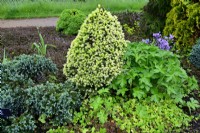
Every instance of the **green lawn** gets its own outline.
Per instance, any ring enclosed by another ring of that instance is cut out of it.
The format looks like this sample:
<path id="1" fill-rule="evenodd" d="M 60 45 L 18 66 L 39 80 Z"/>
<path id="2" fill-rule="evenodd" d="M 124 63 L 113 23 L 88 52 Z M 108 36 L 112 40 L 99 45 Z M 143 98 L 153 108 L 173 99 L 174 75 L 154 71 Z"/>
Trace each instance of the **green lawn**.
<path id="1" fill-rule="evenodd" d="M 86 0 L 86 2 L 74 2 L 74 0 L 1 0 L 0 3 L 0 19 L 22 18 L 46 17 L 50 17 L 59 16 L 62 11 L 67 8 L 69 9 L 76 8 L 74 9 L 79 9 L 85 12 L 85 13 L 89 13 L 90 12 L 96 8 L 98 4 L 100 4 L 108 10 L 112 12 L 135 11 L 134 12 L 140 11 L 143 6 L 149 1 L 147 0 Z"/>

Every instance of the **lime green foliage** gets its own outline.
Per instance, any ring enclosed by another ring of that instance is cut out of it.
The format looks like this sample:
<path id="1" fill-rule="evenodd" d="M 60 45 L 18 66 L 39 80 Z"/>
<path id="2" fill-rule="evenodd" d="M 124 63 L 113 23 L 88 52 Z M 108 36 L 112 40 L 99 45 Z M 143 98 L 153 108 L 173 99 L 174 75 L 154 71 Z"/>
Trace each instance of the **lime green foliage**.
<path id="1" fill-rule="evenodd" d="M 7 18 L 31 18 L 38 17 L 52 17 L 59 16 L 64 9 L 78 9 L 82 11 L 87 14 L 94 10 L 98 4 L 102 5 L 107 9 L 113 12 L 121 12 L 129 10 L 130 11 L 140 11 L 143 6 L 149 1 L 147 0 L 97 0 L 87 0 L 84 2 L 78 1 L 74 2 L 74 0 L 1 0 L 0 3 L 0 18 L 6 19 Z"/>
<path id="2" fill-rule="evenodd" d="M 148 98 L 151 101 L 158 102 L 164 99 L 168 99 L 173 100 L 177 103 L 183 104 L 185 102 L 181 99 L 184 97 L 190 92 L 195 89 L 198 89 L 197 80 L 193 77 L 192 78 L 188 76 L 184 69 L 181 68 L 179 58 L 171 52 L 160 49 L 154 46 L 145 44 L 141 42 L 142 43 L 135 43 L 129 44 L 126 52 L 124 58 L 125 61 L 124 70 L 113 82 L 111 86 L 115 91 L 116 89 L 118 95 L 125 97 L 133 97 L 138 99 L 142 101 L 144 98 Z"/>
<path id="3" fill-rule="evenodd" d="M 130 26 L 128 24 L 124 24 L 123 27 L 126 32 L 130 35 L 135 35 L 133 34 L 138 35 L 139 35 L 140 31 L 139 21 L 135 21 L 132 27 L 128 27 Z"/>
<path id="4" fill-rule="evenodd" d="M 32 45 L 32 48 L 36 50 L 37 50 L 37 54 L 41 55 L 46 56 L 47 52 L 47 48 L 48 46 L 55 47 L 54 45 L 49 44 L 45 44 L 44 40 L 40 32 L 39 33 L 39 28 L 37 28 L 40 40 L 40 42 L 39 43 L 35 43 L 35 41 Z"/>
<path id="5" fill-rule="evenodd" d="M 176 39 L 176 43 L 175 45 L 176 51 L 177 49 L 179 53 L 189 53 L 189 52 L 194 44 L 196 40 L 200 35 L 200 11 L 200 2 L 190 2 L 185 0 L 181 0 L 177 1 L 178 0 L 173 0 L 172 3 L 172 9 L 167 15 L 166 25 L 164 29 L 164 34 L 168 35 L 169 33 L 174 35 Z"/>
<path id="6" fill-rule="evenodd" d="M 149 0 L 149 1 L 145 7 L 144 5 L 143 12 L 144 12 L 141 21 L 141 28 L 143 32 L 144 32 L 146 36 L 150 37 L 154 33 L 155 33 L 159 32 L 163 30 L 165 25 L 166 15 L 171 9 L 170 0 Z"/>
<path id="7" fill-rule="evenodd" d="M 122 58 L 126 44 L 122 30 L 122 27 L 115 16 L 112 16 L 110 12 L 108 12 L 104 9 L 102 7 L 98 7 L 97 9 L 90 14 L 83 24 L 77 36 L 73 41 L 67 55 L 67 62 L 64 66 L 64 74 L 72 81 L 80 85 L 85 87 L 89 86 L 91 87 L 98 88 L 110 84 L 113 79 L 120 73 L 123 63 Z"/>
<path id="8" fill-rule="evenodd" d="M 57 129 L 51 129 L 48 131 L 46 132 L 49 133 L 67 133 L 67 132 L 71 133 L 73 132 L 68 132 L 70 131 L 66 128 L 62 127 L 58 127 Z"/>
<path id="9" fill-rule="evenodd" d="M 84 13 L 82 11 L 75 9 L 65 9 L 61 14 L 59 20 L 57 22 L 56 30 L 65 34 L 70 35 L 74 35 L 78 33 L 78 31 L 80 28 L 86 17 Z"/>
<path id="10" fill-rule="evenodd" d="M 124 98 L 113 96 L 111 96 L 108 89 L 102 89 L 98 92 L 100 96 L 95 96 L 91 98 L 84 101 L 79 113 L 75 113 L 74 121 L 74 125 L 79 126 L 82 131 L 87 130 L 90 132 L 96 132 L 100 131 L 100 128 L 105 128 L 103 124 L 110 122 L 114 122 L 120 129 L 129 133 L 132 132 L 148 132 L 152 133 L 157 132 L 179 132 L 185 126 L 189 126 L 189 122 L 190 122 L 192 118 L 183 113 L 183 111 L 179 108 L 170 100 L 163 100 L 159 103 L 151 102 L 146 99 L 140 102 L 138 100 L 134 99 L 125 100 Z"/>

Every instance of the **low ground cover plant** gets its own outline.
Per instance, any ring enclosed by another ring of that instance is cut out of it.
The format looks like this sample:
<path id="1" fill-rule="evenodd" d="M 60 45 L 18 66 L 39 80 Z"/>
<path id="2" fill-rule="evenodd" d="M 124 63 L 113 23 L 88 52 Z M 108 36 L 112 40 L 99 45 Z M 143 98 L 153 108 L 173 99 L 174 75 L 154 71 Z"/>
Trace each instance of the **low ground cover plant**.
<path id="1" fill-rule="evenodd" d="M 56 63 L 55 65 L 52 61 L 52 60 L 49 59 L 44 57 L 45 56 L 37 55 L 23 55 L 22 53 L 22 55 L 15 57 L 12 61 L 8 61 L 8 62 L 4 64 L 4 68 L 5 66 L 7 71 L 7 69 L 14 75 L 21 75 L 25 78 L 23 79 L 29 79 L 29 78 L 34 81 L 38 82 L 43 80 L 47 80 L 49 74 L 55 74 L 57 71 Z M 9 77 L 4 77 L 4 79 L 7 79 Z"/>
<path id="2" fill-rule="evenodd" d="M 4 121 L 1 121 L 1 125 L 3 125 L 1 131 L 4 132 L 8 132 L 12 133 L 17 132 L 32 132 L 36 131 L 38 132 L 47 130 L 51 127 L 64 125 L 62 124 L 67 123 L 71 123 L 72 121 L 74 111 L 79 109 L 80 103 L 81 105 L 81 100 L 80 93 L 76 90 L 74 85 L 69 82 L 61 83 L 62 84 L 48 83 L 47 83 L 27 88 L 14 88 L 14 92 L 11 88 L 2 88 L 0 93 L 2 97 L 0 98 L 1 103 L 0 106 L 4 108 L 9 108 L 9 109 L 13 108 L 12 112 L 13 116 L 8 119 L 9 123 L 5 124 L 4 125 Z"/>
<path id="3" fill-rule="evenodd" d="M 15 133 L 16 132 L 27 132 L 42 131 L 48 130 L 52 126 L 56 126 L 61 125 L 65 122 L 72 122 L 73 112 L 78 109 L 81 103 L 81 98 L 80 94 L 77 90 L 75 85 L 67 81 L 59 84 L 46 82 L 42 84 L 35 80 L 35 76 L 45 73 L 49 71 L 56 70 L 56 66 L 50 59 L 46 59 L 44 56 L 34 55 L 22 55 L 12 60 L 5 64 L 2 64 L 1 68 L 2 72 L 1 76 L 0 101 L 0 107 L 10 109 L 12 113 L 12 117 L 6 120 L 6 121 L 0 118 L 0 131 L 3 132 Z M 51 73 L 47 73 L 47 75 Z"/>
<path id="4" fill-rule="evenodd" d="M 103 89 L 99 91 L 99 95 L 84 101 L 80 110 L 80 112 L 76 113 L 74 119 L 75 128 L 71 130 L 77 133 L 76 126 L 79 125 L 78 129 L 82 132 L 86 131 L 89 132 L 106 132 L 106 124 L 111 123 L 115 123 L 118 128 L 123 132 L 129 132 L 127 133 L 136 132 L 152 132 L 150 133 L 159 132 L 172 132 L 174 131 L 179 132 L 184 126 L 188 126 L 190 121 L 191 121 L 192 117 L 187 115 L 183 113 L 183 111 L 174 104 L 173 100 L 163 100 L 158 103 L 149 101 L 148 99 L 141 101 L 134 99 L 128 98 L 130 99 L 125 99 L 119 96 L 111 96 L 110 90 Z"/>

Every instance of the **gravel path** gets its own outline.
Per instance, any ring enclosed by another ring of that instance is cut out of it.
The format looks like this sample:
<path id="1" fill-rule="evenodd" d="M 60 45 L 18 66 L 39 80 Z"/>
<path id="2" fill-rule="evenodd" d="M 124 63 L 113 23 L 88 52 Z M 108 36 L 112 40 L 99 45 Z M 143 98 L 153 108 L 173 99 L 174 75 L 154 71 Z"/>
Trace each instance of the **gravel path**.
<path id="1" fill-rule="evenodd" d="M 23 27 L 47 27 L 56 26 L 56 21 L 57 23 L 58 18 L 35 18 L 33 19 L 23 19 L 7 20 L 1 20 L 0 18 L 0 28 L 8 28 Z"/>

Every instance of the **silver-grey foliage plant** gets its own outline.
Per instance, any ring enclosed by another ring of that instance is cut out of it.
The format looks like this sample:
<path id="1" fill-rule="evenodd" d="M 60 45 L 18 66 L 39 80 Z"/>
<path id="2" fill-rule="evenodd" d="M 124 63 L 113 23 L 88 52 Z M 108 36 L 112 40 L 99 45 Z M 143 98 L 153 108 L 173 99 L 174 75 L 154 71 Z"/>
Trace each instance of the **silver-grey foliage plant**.
<path id="1" fill-rule="evenodd" d="M 189 57 L 190 62 L 196 67 L 200 69 L 200 38 L 199 38 L 196 43 L 197 44 L 193 46 L 191 53 Z"/>

